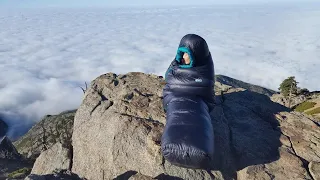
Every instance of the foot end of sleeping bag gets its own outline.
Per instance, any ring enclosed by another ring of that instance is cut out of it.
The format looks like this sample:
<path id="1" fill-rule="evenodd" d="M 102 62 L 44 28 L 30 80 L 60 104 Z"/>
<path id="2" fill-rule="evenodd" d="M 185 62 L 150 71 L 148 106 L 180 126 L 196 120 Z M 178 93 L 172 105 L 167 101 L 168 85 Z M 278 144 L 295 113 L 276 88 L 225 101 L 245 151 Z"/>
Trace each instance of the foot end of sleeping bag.
<path id="1" fill-rule="evenodd" d="M 162 146 L 162 150 L 164 158 L 172 164 L 181 167 L 185 168 L 198 169 L 206 169 L 210 166 L 212 158 L 212 154 L 208 154 L 200 150 L 198 150 L 189 146 L 181 144 L 168 144 L 164 146 Z"/>
<path id="2" fill-rule="evenodd" d="M 200 97 L 184 97 L 176 96 L 168 105 L 166 115 L 167 115 L 166 120 L 167 119 L 161 141 L 161 148 L 164 158 L 172 164 L 177 166 L 195 169 L 206 169 L 210 166 L 214 151 L 214 133 L 210 115 L 206 104 Z"/>

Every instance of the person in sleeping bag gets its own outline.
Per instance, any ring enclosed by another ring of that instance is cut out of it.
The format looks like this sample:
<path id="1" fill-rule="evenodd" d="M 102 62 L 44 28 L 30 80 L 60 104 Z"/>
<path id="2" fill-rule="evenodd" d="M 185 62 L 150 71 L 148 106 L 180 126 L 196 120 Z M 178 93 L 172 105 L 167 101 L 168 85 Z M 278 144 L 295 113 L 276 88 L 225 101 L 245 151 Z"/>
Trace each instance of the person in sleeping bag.
<path id="1" fill-rule="evenodd" d="M 181 39 L 175 59 L 171 63 L 165 75 L 165 80 L 166 84 L 163 90 L 163 106 L 166 113 L 166 123 L 161 142 L 161 150 L 164 158 L 172 164 L 185 168 L 198 169 L 209 169 L 214 151 L 214 133 L 209 112 L 213 109 L 214 101 L 214 66 L 210 51 L 206 42 L 203 38 L 195 34 L 187 34 Z"/>

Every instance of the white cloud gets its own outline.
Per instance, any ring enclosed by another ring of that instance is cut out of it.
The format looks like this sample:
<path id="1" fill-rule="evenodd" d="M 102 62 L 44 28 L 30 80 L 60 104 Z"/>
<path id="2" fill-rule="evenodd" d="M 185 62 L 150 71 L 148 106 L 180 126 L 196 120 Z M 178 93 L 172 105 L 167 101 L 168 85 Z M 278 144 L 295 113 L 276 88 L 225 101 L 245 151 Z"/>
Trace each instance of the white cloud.
<path id="1" fill-rule="evenodd" d="M 0 11 L 0 112 L 12 126 L 17 126 L 14 133 L 18 133 L 21 127 L 26 127 L 47 114 L 55 114 L 65 110 L 77 108 L 81 102 L 82 92 L 78 86 L 91 81 L 98 76 L 107 72 L 124 73 L 132 71 L 141 71 L 163 75 L 175 55 L 176 49 L 182 36 L 188 33 L 195 33 L 201 35 L 207 40 L 214 59 L 216 72 L 256 84 L 276 89 L 282 80 L 291 75 L 295 75 L 301 86 L 314 90 L 319 90 L 320 64 L 320 24 L 318 20 L 320 13 L 320 8 L 314 7 L 303 7 L 299 8 L 289 7 L 209 7 L 205 8 L 197 8 L 133 10 L 123 9 L 114 10 L 108 9 L 61 9 Z"/>

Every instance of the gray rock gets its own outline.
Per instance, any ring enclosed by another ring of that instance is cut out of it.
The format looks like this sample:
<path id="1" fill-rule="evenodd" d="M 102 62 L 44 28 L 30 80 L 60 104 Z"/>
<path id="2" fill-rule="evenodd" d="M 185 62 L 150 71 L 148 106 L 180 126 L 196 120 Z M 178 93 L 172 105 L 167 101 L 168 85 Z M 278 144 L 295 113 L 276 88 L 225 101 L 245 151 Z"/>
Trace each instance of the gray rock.
<path id="1" fill-rule="evenodd" d="M 71 111 L 66 111 L 61 113 L 57 115 L 48 115 L 43 118 L 40 122 L 36 124 L 23 136 L 16 141 L 14 143 L 18 150 L 20 154 L 21 154 L 28 158 L 35 159 L 40 155 L 40 153 L 48 149 L 58 142 L 63 144 L 66 146 L 71 146 L 71 138 L 73 129 L 73 125 L 74 117 L 76 110 Z"/>
<path id="2" fill-rule="evenodd" d="M 138 171 L 145 175 L 151 176 L 155 176 L 163 172 L 162 162 L 163 162 L 160 152 L 159 138 L 163 129 L 163 124 L 165 117 L 162 111 L 160 92 L 160 81 L 147 75 L 140 73 L 130 73 L 124 76 L 117 76 L 114 74 L 110 73 L 100 77 L 93 82 L 91 88 L 87 90 L 82 104 L 76 113 L 74 127 L 73 139 L 74 154 L 72 171 L 80 175 L 89 179 L 112 179 L 131 170 Z M 94 169 L 95 173 L 92 173 Z"/>
<path id="3" fill-rule="evenodd" d="M 289 99 L 285 97 L 281 94 L 274 94 L 273 96 L 272 94 L 271 100 L 274 102 L 278 103 L 287 107 L 289 107 Z M 297 96 L 293 96 L 290 101 L 291 101 L 290 104 L 290 108 L 292 108 L 306 101 L 309 98 L 305 95 L 299 95 Z"/>
<path id="4" fill-rule="evenodd" d="M 25 180 L 86 180 L 85 178 L 81 178 L 77 175 L 68 170 L 59 170 L 61 171 L 56 171 L 50 174 L 44 175 L 38 175 L 32 174 L 25 178 Z"/>
<path id="5" fill-rule="evenodd" d="M 37 159 L 32 169 L 31 174 L 44 175 L 49 174 L 51 173 L 57 169 L 70 169 L 71 167 L 71 153 L 69 148 L 64 147 L 61 143 L 57 143 L 49 149 L 41 153 L 41 154 Z"/>
<path id="6" fill-rule="evenodd" d="M 255 93 L 263 94 L 269 96 L 271 96 L 277 93 L 276 91 L 259 86 L 244 82 L 227 76 L 221 75 L 216 75 L 215 77 L 216 81 L 222 84 L 230 86 L 234 88 L 241 88 L 246 89 L 252 92 L 257 92 Z"/>
<path id="7" fill-rule="evenodd" d="M 82 103 L 75 116 L 73 139 L 74 154 L 72 171 L 89 179 L 135 178 L 137 176 L 159 179 L 212 179 L 208 171 L 182 168 L 172 165 L 163 159 L 160 151 L 161 137 L 165 123 L 165 115 L 162 108 L 162 97 L 163 79 L 154 76 L 141 73 L 129 73 L 125 75 L 118 75 L 109 73 L 99 77 L 92 82 L 90 87 L 86 92 Z M 265 91 L 253 92 L 240 87 L 234 87 L 217 81 L 215 85 L 216 93 L 216 106 L 211 113 L 215 134 L 215 155 L 212 165 L 211 174 L 218 179 L 274 179 L 310 179 L 305 163 L 310 160 L 317 161 L 318 146 L 319 128 L 312 120 L 302 114 L 291 112 L 285 107 L 270 100 L 267 95 L 263 95 Z M 299 146 L 300 139 L 307 142 Z M 297 138 L 298 133 L 302 134 Z"/>
<path id="8" fill-rule="evenodd" d="M 309 168 L 310 173 L 312 176 L 314 180 L 320 180 L 320 162 L 310 162 L 308 166 Z"/>
<path id="9" fill-rule="evenodd" d="M 129 180 L 153 180 L 155 179 L 149 176 L 146 176 L 140 173 L 138 173 L 134 175 L 129 178 Z"/>
<path id="10" fill-rule="evenodd" d="M 3 159 L 20 159 L 21 157 L 20 155 L 8 137 L 5 136 L 0 139 L 0 160 Z"/>
<path id="11" fill-rule="evenodd" d="M 288 137 L 289 137 L 293 150 L 295 154 L 308 162 L 314 161 L 316 162 L 320 162 L 320 141 L 319 137 L 320 131 L 319 126 L 311 119 L 300 113 L 294 112 L 289 113 L 281 113 L 282 116 L 287 118 L 281 122 L 282 133 Z"/>
<path id="12" fill-rule="evenodd" d="M 304 168 L 303 163 L 300 159 L 299 157 L 298 157 L 288 149 L 284 148 L 279 148 L 280 154 L 279 158 L 280 157 L 281 158 L 276 161 L 267 164 L 263 164 L 251 166 L 247 167 L 242 170 L 238 172 L 238 179 L 241 180 L 247 180 L 264 179 L 268 180 L 277 179 L 309 179 L 311 180 L 311 178 L 308 174 L 307 170 Z"/>
<path id="13" fill-rule="evenodd" d="M 93 179 L 200 179 L 209 180 L 213 176 L 218 179 L 312 179 L 311 176 L 317 177 L 317 170 L 320 154 L 319 143 L 320 130 L 319 126 L 313 118 L 300 113 L 292 112 L 284 106 L 271 100 L 269 96 L 274 92 L 269 90 L 232 79 L 223 77 L 221 81 L 215 83 L 216 105 L 211 114 L 215 135 L 215 153 L 210 171 L 189 169 L 177 167 L 164 160 L 161 154 L 160 148 L 162 132 L 165 125 L 165 115 L 162 108 L 162 89 L 165 81 L 158 76 L 132 72 L 124 75 L 118 75 L 111 73 L 104 74 L 94 80 L 84 96 L 83 101 L 76 113 L 74 119 L 72 139 L 73 151 L 73 161 L 70 161 L 67 151 L 71 146 L 65 149 L 59 145 L 53 147 L 49 145 L 48 149 L 57 148 L 50 153 L 45 152 L 41 156 L 42 160 L 35 164 L 40 169 L 51 167 L 68 169 L 72 167 L 73 174 L 69 171 L 61 172 L 68 178 L 72 175 Z M 64 178 L 52 172 L 55 168 L 45 171 L 51 175 L 40 176 L 46 178 Z M 37 124 L 31 132 L 33 137 L 42 133 Z M 57 116 L 46 117 L 45 119 L 57 118 L 73 112 L 65 112 Z M 30 147 L 26 152 L 33 153 Z M 69 162 L 70 166 L 63 166 L 67 164 L 65 160 Z M 38 147 L 35 152 L 41 152 Z"/>

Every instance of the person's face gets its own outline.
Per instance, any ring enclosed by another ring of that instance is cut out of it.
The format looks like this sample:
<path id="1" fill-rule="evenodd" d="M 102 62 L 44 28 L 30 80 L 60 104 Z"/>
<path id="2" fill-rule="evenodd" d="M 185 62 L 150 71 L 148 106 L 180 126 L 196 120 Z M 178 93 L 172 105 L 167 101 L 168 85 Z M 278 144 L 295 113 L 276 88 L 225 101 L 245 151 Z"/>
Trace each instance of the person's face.
<path id="1" fill-rule="evenodd" d="M 184 64 L 190 64 L 190 58 L 188 54 L 186 53 L 183 54 L 183 59 L 182 60 Z"/>

